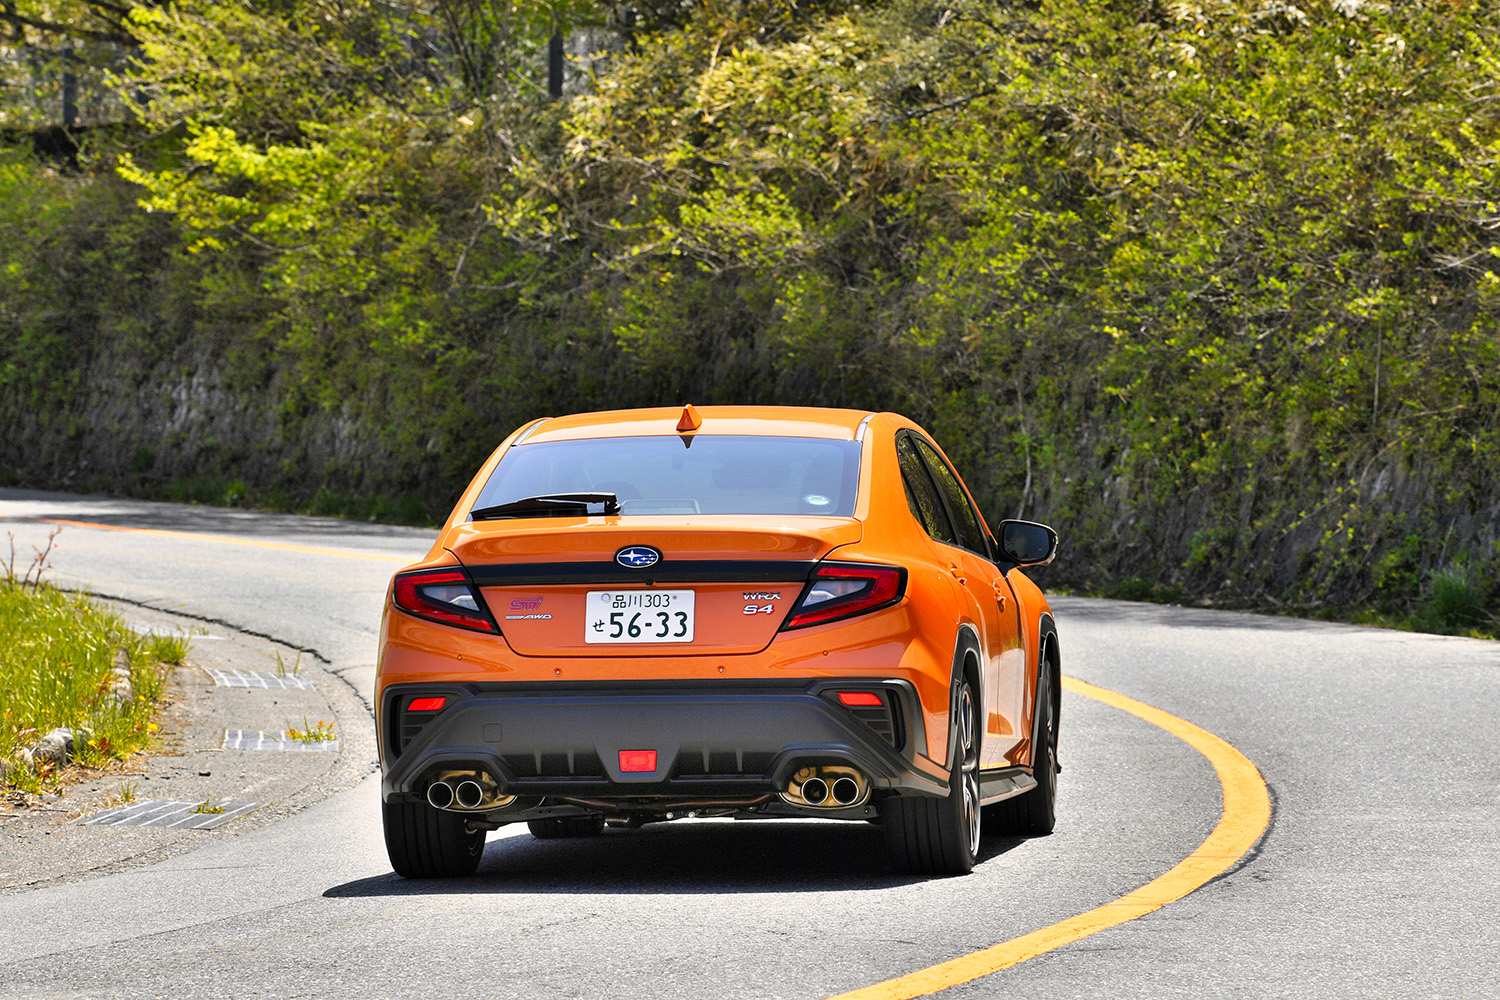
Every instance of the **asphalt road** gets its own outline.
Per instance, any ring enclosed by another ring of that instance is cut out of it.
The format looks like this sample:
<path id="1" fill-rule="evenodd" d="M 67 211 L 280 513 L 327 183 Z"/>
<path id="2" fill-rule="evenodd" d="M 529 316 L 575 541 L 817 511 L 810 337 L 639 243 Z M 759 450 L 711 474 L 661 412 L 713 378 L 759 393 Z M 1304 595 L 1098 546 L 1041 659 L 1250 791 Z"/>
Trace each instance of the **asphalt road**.
<path id="1" fill-rule="evenodd" d="M 375 780 L 368 779 L 282 822 L 239 836 L 204 835 L 204 848 L 149 867 L 0 898 L 0 996 L 786 997 L 815 999 L 879 982 L 1027 933 L 1113 900 L 1168 870 L 1202 841 L 1221 817 L 1220 785 L 1208 761 L 1185 743 L 1137 717 L 1071 693 L 1064 695 L 1059 831 L 1044 839 L 987 841 L 980 866 L 967 878 L 919 880 L 890 873 L 874 827 L 822 822 L 685 821 L 579 841 L 536 841 L 522 830 L 492 833 L 479 875 L 459 882 L 410 883 L 391 875 L 380 838 Z M 944 997 L 1500 997 L 1500 648 L 1495 643 L 1131 603 L 1063 598 L 1055 601 L 1065 673 L 1159 707 L 1225 738 L 1258 765 L 1272 793 L 1273 821 L 1261 844 L 1231 872 L 1158 911 L 946 992 Z M 21 565 L 52 526 L 25 518 L 50 518 L 196 534 L 192 537 L 70 526 L 59 536 L 51 579 L 246 630 L 312 651 L 369 697 L 380 603 L 390 571 L 426 550 L 430 532 L 140 502 L 0 491 L 0 529 L 15 535 Z"/>

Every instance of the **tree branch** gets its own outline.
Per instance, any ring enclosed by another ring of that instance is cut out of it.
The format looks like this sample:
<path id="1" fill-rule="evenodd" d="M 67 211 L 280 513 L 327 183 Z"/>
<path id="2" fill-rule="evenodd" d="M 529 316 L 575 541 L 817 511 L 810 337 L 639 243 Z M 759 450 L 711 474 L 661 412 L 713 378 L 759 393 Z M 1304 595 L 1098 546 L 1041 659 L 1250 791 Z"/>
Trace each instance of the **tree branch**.
<path id="1" fill-rule="evenodd" d="M 121 30 L 113 32 L 96 30 L 76 25 L 47 21 L 17 13 L 13 4 L 5 4 L 0 10 L 0 21 L 10 24 L 18 32 L 28 27 L 41 32 L 69 37 L 123 45 L 133 45 L 136 41 L 133 36 Z"/>

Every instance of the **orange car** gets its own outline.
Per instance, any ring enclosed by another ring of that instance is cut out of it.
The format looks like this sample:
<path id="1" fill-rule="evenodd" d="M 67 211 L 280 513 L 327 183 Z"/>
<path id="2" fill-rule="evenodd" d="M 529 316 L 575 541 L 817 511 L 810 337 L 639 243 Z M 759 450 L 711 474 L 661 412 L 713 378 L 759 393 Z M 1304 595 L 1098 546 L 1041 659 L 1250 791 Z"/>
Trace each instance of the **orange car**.
<path id="1" fill-rule="evenodd" d="M 406 877 L 453 876 L 476 870 L 487 830 L 523 820 L 537 837 L 588 836 L 605 828 L 692 816 L 808 817 L 879 821 L 897 869 L 918 873 L 963 873 L 973 867 L 982 829 L 1042 834 L 1053 829 L 1060 684 L 1058 644 L 1048 602 L 1019 568 L 1050 562 L 1058 540 L 1050 527 L 1006 520 L 992 536 L 952 466 L 919 426 L 896 414 L 827 409 L 685 406 L 536 419 L 502 441 L 461 498 L 427 557 L 393 577 L 382 625 L 376 697 L 385 838 L 394 870 Z"/>

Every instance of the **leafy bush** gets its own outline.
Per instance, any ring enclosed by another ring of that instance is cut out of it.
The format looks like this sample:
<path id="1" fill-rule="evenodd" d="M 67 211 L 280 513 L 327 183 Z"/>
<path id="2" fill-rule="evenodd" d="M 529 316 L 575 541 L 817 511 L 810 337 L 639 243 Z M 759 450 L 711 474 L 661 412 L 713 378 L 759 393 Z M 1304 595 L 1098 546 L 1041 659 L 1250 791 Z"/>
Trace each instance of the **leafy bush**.
<path id="1" fill-rule="evenodd" d="M 1493 588 L 1475 571 L 1466 565 L 1451 565 L 1431 572 L 1422 608 L 1422 621 L 1435 631 L 1465 631 L 1487 627 L 1493 631 L 1500 623 L 1500 603 L 1494 600 Z"/>
<path id="2" fill-rule="evenodd" d="M 554 103 L 536 83 L 551 18 L 600 29 L 599 7 L 579 5 L 346 3 L 300 19 L 279 6 L 194 2 L 154 8 L 131 23 L 151 56 L 125 84 L 149 96 L 139 128 L 97 138 L 82 160 L 94 174 L 65 174 L 11 152 L 0 157 L 0 265 L 13 292 L 0 301 L 0 420 L 23 459 L 0 457 L 0 477 L 389 517 L 437 518 L 502 434 L 536 414 L 682 401 L 811 403 L 899 409 L 926 423 L 976 487 L 986 512 L 1049 519 L 1065 537 L 1055 582 L 1138 592 L 1308 610 L 1368 605 L 1393 618 L 1427 613 L 1447 551 L 1490 552 L 1500 529 L 1500 233 L 1493 204 L 1500 139 L 1500 14 L 1493 5 L 1440 3 L 1291 5 L 1242 0 L 996 3 L 991 0 L 783 3 L 756 0 L 644 5 L 580 95 Z"/>

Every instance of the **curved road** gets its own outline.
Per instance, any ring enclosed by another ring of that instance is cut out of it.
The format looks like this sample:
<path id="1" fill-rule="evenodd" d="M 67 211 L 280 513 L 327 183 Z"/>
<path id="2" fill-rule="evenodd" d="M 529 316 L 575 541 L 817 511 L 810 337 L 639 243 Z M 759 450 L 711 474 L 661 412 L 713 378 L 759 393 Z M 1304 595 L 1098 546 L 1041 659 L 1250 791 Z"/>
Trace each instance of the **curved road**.
<path id="1" fill-rule="evenodd" d="M 460 882 L 408 883 L 391 875 L 379 833 L 376 780 L 370 778 L 285 821 L 238 836 L 205 832 L 201 850 L 130 871 L 0 898 L 0 996 L 784 997 L 811 1000 L 872 985 L 1014 938 L 1115 900 L 1167 871 L 1198 847 L 1221 817 L 1220 785 L 1208 760 L 1181 740 L 1137 717 L 1071 691 L 1064 696 L 1059 831 L 1044 839 L 987 841 L 979 867 L 967 878 L 920 880 L 890 874 L 874 827 L 818 822 L 683 821 L 581 841 L 534 841 L 523 829 L 492 834 L 478 876 Z M 1500 994 L 1500 850 L 1500 647 L 1495 643 L 1131 603 L 1063 598 L 1055 601 L 1066 674 L 1160 708 L 1228 740 L 1260 768 L 1272 794 L 1273 820 L 1260 845 L 1228 873 L 1160 910 L 945 992 L 944 997 L 1494 997 Z M 233 626 L 312 651 L 368 698 L 381 599 L 391 570 L 426 551 L 431 532 L 277 515 L 0 490 L 0 528 L 15 535 L 20 564 L 58 520 L 66 521 L 49 578 L 106 595 Z"/>

